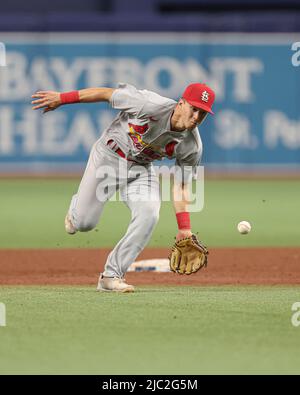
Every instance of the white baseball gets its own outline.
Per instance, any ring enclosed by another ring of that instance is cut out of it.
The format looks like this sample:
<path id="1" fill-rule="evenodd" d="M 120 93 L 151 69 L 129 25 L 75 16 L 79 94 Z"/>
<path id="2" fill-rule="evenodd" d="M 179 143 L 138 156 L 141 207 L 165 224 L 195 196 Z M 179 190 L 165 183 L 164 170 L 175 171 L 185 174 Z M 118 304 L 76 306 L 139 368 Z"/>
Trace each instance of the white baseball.
<path id="1" fill-rule="evenodd" d="M 242 221 L 238 223 L 237 228 L 240 234 L 248 234 L 251 230 L 251 224 L 247 221 Z"/>

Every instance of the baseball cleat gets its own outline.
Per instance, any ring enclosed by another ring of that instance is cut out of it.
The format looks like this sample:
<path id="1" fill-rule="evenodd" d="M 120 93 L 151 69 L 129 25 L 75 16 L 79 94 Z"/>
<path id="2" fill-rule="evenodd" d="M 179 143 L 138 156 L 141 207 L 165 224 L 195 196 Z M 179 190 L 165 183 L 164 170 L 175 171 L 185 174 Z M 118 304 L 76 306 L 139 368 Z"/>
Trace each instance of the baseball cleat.
<path id="1" fill-rule="evenodd" d="M 71 221 L 69 217 L 69 214 L 67 214 L 65 218 L 65 229 L 68 234 L 72 235 L 76 233 L 77 231 Z"/>
<path id="2" fill-rule="evenodd" d="M 117 277 L 105 277 L 101 274 L 99 278 L 97 289 L 97 291 L 112 292 L 116 292 L 127 293 L 134 292 L 134 288 L 133 286 L 126 283 L 125 280 Z"/>

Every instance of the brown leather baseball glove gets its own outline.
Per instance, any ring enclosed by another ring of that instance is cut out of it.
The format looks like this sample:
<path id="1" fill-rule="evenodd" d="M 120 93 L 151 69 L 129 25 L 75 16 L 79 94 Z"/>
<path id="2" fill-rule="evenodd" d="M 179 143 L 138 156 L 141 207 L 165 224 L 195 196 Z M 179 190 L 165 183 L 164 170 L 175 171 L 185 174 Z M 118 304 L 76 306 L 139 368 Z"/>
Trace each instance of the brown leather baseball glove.
<path id="1" fill-rule="evenodd" d="M 171 271 L 181 274 L 191 274 L 196 272 L 202 268 L 207 266 L 208 256 L 208 250 L 197 238 L 194 234 L 192 236 L 181 240 L 176 242 L 175 243 L 169 256 L 170 266 Z"/>

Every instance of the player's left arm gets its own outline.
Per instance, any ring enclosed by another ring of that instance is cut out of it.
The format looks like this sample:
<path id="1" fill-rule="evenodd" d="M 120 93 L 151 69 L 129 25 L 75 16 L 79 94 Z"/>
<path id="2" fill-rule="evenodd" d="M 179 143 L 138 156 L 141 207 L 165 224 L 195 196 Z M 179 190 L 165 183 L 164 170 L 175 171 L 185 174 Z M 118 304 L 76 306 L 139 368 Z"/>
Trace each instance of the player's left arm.
<path id="1" fill-rule="evenodd" d="M 178 183 L 174 182 L 173 191 L 173 205 L 175 210 L 178 227 L 178 232 L 176 237 L 176 241 L 189 237 L 192 235 L 190 220 L 190 214 L 188 211 L 188 205 L 190 204 L 189 183 Z"/>
<path id="2" fill-rule="evenodd" d="M 192 236 L 192 233 L 189 208 L 192 202 L 190 199 L 190 193 L 193 180 L 196 173 L 197 167 L 200 162 L 202 153 L 202 144 L 200 139 L 196 140 L 191 139 L 189 142 L 190 146 L 188 146 L 186 142 L 184 145 L 179 144 L 176 153 L 176 168 L 174 176 L 173 197 L 173 205 L 175 210 L 178 227 L 178 232 L 176 237 L 176 241 Z M 198 130 L 196 136 L 199 136 Z"/>

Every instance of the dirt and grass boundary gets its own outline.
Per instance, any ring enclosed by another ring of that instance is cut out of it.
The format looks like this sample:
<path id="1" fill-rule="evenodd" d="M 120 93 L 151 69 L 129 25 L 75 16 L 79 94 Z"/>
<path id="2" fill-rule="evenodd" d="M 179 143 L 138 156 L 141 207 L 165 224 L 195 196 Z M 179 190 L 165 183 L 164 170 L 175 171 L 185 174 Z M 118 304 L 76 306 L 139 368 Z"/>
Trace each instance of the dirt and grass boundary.
<path id="1" fill-rule="evenodd" d="M 268 285 L 295 285 L 300 284 L 300 248 L 211 248 L 208 267 L 191 276 L 185 276 L 169 273 L 142 272 L 138 273 L 128 273 L 127 280 L 135 285 L 243 285 L 247 284 Z M 0 254 L 0 285 L 95 285 L 99 274 L 103 269 L 105 261 L 110 249 L 32 249 L 1 249 Z M 169 249 L 149 248 L 144 250 L 138 259 L 164 258 L 168 257 Z"/>

